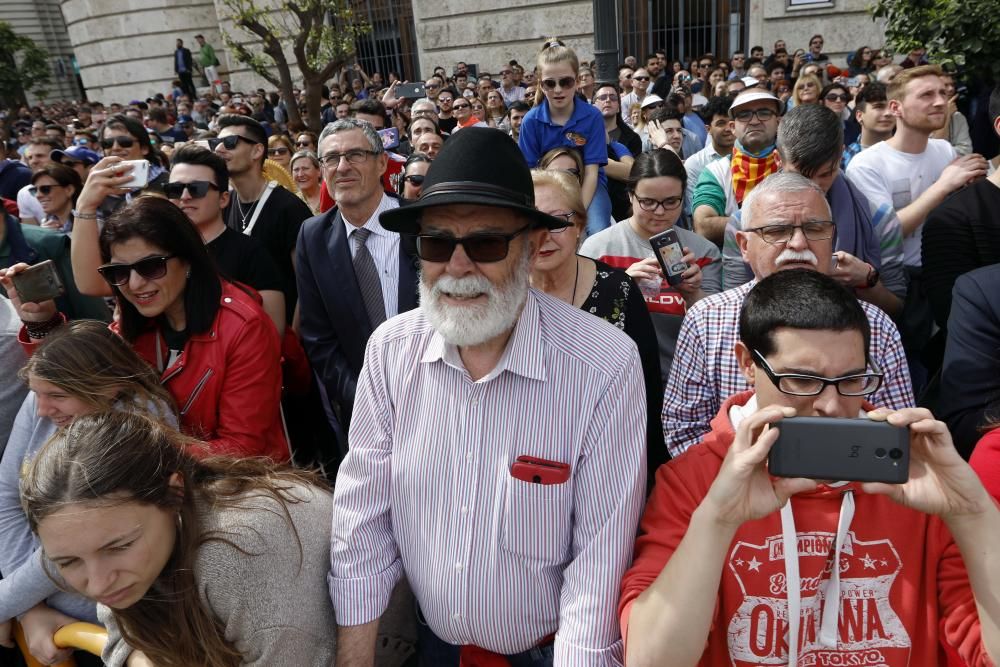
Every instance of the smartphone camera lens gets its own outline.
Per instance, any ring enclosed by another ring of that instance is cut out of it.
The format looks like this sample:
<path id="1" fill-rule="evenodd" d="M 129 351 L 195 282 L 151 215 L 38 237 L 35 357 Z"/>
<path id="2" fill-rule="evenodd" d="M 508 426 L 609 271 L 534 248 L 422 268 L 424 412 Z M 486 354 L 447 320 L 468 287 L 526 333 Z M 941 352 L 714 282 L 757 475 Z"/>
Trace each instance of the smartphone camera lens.
<path id="1" fill-rule="evenodd" d="M 898 448 L 894 448 L 889 452 L 890 458 L 897 460 L 901 459 L 903 456 L 903 451 Z"/>
<path id="2" fill-rule="evenodd" d="M 878 459 L 883 459 L 886 457 L 887 453 L 885 449 L 883 448 L 877 448 L 875 451 L 875 457 Z"/>

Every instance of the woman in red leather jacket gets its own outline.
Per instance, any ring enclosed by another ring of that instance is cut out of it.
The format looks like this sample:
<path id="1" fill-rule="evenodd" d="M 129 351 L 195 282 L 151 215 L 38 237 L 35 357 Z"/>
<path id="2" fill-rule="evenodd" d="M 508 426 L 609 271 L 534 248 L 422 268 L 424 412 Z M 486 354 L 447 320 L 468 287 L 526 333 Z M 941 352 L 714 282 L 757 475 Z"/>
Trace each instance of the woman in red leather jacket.
<path id="1" fill-rule="evenodd" d="M 221 279 L 200 237 L 183 212 L 166 199 L 141 196 L 112 216 L 100 231 L 101 275 L 112 287 L 120 313 L 110 327 L 132 345 L 138 354 L 159 371 L 161 382 L 176 400 L 183 432 L 207 442 L 213 453 L 241 456 L 266 456 L 278 462 L 290 458 L 279 407 L 281 386 L 280 343 L 276 329 L 251 289 Z M 21 304 L 9 278 L 27 267 L 16 264 L 2 279 L 25 324 L 20 337 L 28 351 L 64 319 L 52 302 Z"/>

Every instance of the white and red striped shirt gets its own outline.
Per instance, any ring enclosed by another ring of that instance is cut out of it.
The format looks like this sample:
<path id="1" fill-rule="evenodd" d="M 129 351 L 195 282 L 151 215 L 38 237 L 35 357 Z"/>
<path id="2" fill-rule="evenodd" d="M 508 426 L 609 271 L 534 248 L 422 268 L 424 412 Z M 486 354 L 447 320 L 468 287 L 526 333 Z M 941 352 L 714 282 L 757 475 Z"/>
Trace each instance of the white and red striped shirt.
<path id="1" fill-rule="evenodd" d="M 351 449 L 340 468 L 335 490 L 329 590 L 340 626 L 362 625 L 379 617 L 386 608 L 392 587 L 404 571 L 433 633 L 452 644 L 473 644 L 504 655 L 525 651 L 555 632 L 555 665 L 621 665 L 622 646 L 615 612 L 621 579 L 631 559 L 645 481 L 645 405 L 642 370 L 635 344 L 625 334 L 602 320 L 532 289 L 500 362 L 492 373 L 474 383 L 462 364 L 457 350 L 436 334 L 419 309 L 391 319 L 377 329 L 370 340 L 360 378 L 350 434 Z M 546 486 L 512 478 L 510 467 L 520 455 L 568 463 L 573 467 L 568 482 Z"/>

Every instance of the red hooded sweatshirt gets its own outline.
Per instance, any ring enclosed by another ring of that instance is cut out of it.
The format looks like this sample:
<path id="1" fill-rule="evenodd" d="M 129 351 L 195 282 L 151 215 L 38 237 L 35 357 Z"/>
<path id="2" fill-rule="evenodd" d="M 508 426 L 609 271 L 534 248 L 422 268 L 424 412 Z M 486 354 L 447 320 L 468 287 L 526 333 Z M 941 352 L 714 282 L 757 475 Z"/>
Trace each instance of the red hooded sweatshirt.
<path id="1" fill-rule="evenodd" d="M 795 532 L 787 535 L 797 543 L 801 603 L 798 666 L 861 666 L 910 667 L 954 664 L 956 654 L 971 666 L 992 665 L 981 642 L 980 623 L 963 561 L 949 531 L 939 518 L 908 509 L 883 496 L 863 493 L 858 483 L 835 487 L 823 485 L 813 492 L 796 495 L 790 500 Z M 777 513 L 741 525 L 732 541 L 717 594 L 716 611 L 699 666 L 788 665 L 788 623 L 787 580 L 781 515 Z M 703 441 L 658 469 L 655 487 L 643 515 L 632 568 L 625 574 L 620 609 L 623 636 L 628 642 L 644 640 L 627 634 L 631 603 L 656 579 L 682 540 L 693 512 L 705 497 L 734 438 L 729 408 L 746 404 L 754 394 L 750 391 L 735 395 L 725 402 Z M 841 543 L 839 599 L 839 619 L 830 629 L 835 648 L 819 643 L 825 592 L 845 493 L 852 490 L 856 510 Z"/>

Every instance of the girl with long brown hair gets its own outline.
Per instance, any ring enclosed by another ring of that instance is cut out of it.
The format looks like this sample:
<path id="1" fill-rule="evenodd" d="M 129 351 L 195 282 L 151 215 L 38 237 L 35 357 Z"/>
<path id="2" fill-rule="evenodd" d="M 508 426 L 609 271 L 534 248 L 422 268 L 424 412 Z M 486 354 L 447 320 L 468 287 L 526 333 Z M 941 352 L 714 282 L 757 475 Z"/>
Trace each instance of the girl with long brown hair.
<path id="1" fill-rule="evenodd" d="M 109 630 L 103 659 L 109 667 L 127 664 L 163 667 L 217 667 L 289 665 L 325 667 L 333 663 L 336 621 L 326 585 L 329 562 L 332 500 L 317 476 L 277 466 L 263 459 L 199 458 L 205 446 L 142 414 L 112 411 L 79 417 L 42 448 L 24 475 L 21 494 L 25 512 L 55 570 L 70 587 L 99 603 L 98 614 Z"/>
<path id="2" fill-rule="evenodd" d="M 76 620 L 97 621 L 95 603 L 79 595 L 62 592 L 43 569 L 39 542 L 33 536 L 19 498 L 19 483 L 22 469 L 49 438 L 83 415 L 110 410 L 145 411 L 176 426 L 177 421 L 173 398 L 160 384 L 155 373 L 122 338 L 111 331 L 103 322 L 78 320 L 66 324 L 46 339 L 21 370 L 21 376 L 31 388 L 18 412 L 0 466 L 0 568 L 5 578 L 0 581 L 0 621 L 18 616 L 26 637 L 29 652 L 46 664 L 57 662 L 70 653 L 53 646 L 52 637 L 57 628 Z"/>

